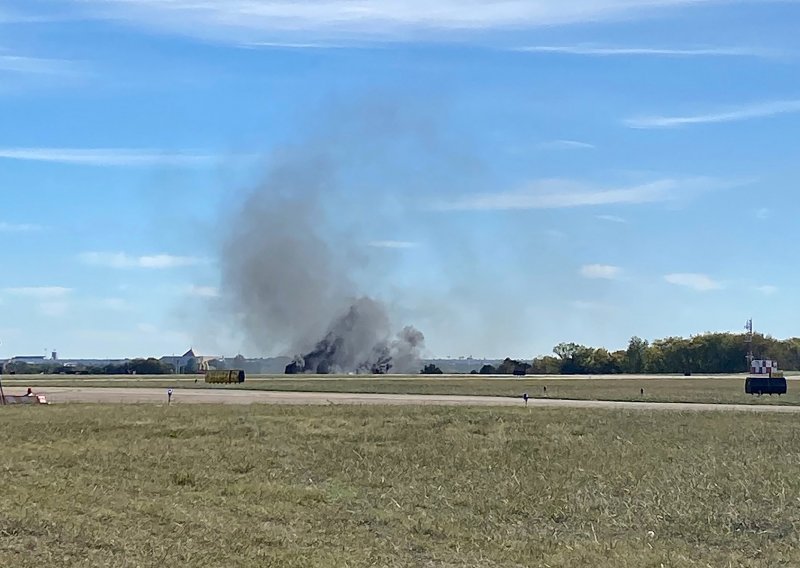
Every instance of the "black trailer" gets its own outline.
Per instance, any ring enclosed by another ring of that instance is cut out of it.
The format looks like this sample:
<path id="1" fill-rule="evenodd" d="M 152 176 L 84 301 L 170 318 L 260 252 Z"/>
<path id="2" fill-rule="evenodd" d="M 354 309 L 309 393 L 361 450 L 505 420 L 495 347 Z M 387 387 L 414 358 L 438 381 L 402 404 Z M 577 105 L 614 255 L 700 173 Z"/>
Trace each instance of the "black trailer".
<path id="1" fill-rule="evenodd" d="M 771 377 L 767 376 L 761 377 L 752 376 L 746 378 L 745 389 L 746 394 L 751 394 L 760 395 L 767 394 L 771 395 L 774 394 L 781 395 L 787 393 L 787 382 L 785 377 Z"/>

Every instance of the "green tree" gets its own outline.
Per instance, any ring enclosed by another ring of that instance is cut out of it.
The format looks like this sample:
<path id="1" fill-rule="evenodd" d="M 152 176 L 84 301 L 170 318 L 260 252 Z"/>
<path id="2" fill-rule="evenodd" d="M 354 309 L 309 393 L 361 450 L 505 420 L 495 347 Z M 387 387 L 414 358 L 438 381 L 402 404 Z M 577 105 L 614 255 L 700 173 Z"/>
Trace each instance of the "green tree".
<path id="1" fill-rule="evenodd" d="M 517 375 L 519 376 L 527 374 L 531 367 L 531 365 L 526 362 L 521 362 L 507 357 L 496 369 L 497 374 L 506 375 Z"/>
<path id="2" fill-rule="evenodd" d="M 129 361 L 126 366 L 127 372 L 138 374 L 169 374 L 172 370 L 171 366 L 154 358 L 142 359 L 140 358 Z"/>
<path id="3" fill-rule="evenodd" d="M 586 372 L 593 374 L 614 374 L 619 372 L 619 369 L 615 366 L 615 361 L 611 354 L 603 348 L 593 350 L 589 350 L 589 354 L 588 361 L 586 365 Z"/>
<path id="4" fill-rule="evenodd" d="M 576 353 L 581 347 L 581 346 L 575 343 L 560 343 L 553 348 L 553 352 L 562 360 L 573 359 Z"/>
<path id="5" fill-rule="evenodd" d="M 574 343 L 562 343 L 554 347 L 553 351 L 560 359 L 560 372 L 563 374 L 584 374 L 592 372 L 591 362 L 594 350 L 585 346 Z"/>
<path id="6" fill-rule="evenodd" d="M 646 358 L 649 345 L 647 341 L 635 336 L 630 339 L 625 355 L 624 370 L 628 373 L 641 373 L 645 371 Z"/>
<path id="7" fill-rule="evenodd" d="M 561 371 L 561 364 L 560 359 L 552 356 L 545 356 L 534 359 L 531 366 L 530 373 L 540 375 L 548 375 L 559 374 Z"/>

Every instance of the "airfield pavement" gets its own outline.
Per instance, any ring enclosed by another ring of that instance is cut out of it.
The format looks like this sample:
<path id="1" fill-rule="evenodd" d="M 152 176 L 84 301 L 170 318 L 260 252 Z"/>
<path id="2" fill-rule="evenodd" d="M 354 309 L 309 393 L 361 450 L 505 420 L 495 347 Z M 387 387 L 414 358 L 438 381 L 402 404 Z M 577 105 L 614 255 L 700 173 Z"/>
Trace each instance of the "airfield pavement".
<path id="1" fill-rule="evenodd" d="M 262 404 L 285 405 L 351 405 L 438 406 L 525 406 L 521 397 L 396 394 L 256 391 L 240 390 L 174 389 L 171 404 Z M 750 404 L 677 403 L 667 402 L 634 402 L 558 399 L 531 399 L 527 402 L 529 408 L 560 408 L 678 411 L 737 411 L 783 413 L 800 413 L 800 406 L 781 406 Z M 36 389 L 37 394 L 44 394 L 51 403 L 120 403 L 135 404 L 150 403 L 163 404 L 167 402 L 167 391 L 163 388 L 128 388 L 54 387 Z M 6 388 L 6 394 L 24 394 L 25 390 L 20 388 Z"/>

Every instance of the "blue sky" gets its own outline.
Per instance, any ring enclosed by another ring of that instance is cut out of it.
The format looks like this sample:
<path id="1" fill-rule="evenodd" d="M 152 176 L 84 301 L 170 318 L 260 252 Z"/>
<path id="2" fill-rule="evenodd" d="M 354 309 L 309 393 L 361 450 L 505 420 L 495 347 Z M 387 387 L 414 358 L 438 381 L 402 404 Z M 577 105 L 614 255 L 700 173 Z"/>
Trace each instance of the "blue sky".
<path id="1" fill-rule="evenodd" d="M 0 286 L 0 355 L 41 354 L 56 348 L 64 357 L 162 355 L 195 347 L 208 353 L 276 354 L 274 346 L 247 344 L 214 307 L 219 285 L 217 258 L 221 235 L 241 197 L 262 179 L 270 161 L 285 147 L 322 139 L 320 132 L 345 132 L 344 154 L 354 150 L 337 191 L 324 203 L 328 221 L 367 260 L 352 274 L 360 292 L 385 299 L 399 323 L 411 322 L 424 331 L 431 356 L 531 356 L 542 354 L 564 339 L 619 349 L 634 334 L 649 338 L 739 328 L 752 316 L 759 330 L 781 337 L 796 335 L 799 269 L 792 239 L 800 205 L 797 195 L 800 92 L 799 2 L 683 0 L 508 0 L 500 2 L 197 0 L 0 0 L 0 252 L 5 269 Z"/>

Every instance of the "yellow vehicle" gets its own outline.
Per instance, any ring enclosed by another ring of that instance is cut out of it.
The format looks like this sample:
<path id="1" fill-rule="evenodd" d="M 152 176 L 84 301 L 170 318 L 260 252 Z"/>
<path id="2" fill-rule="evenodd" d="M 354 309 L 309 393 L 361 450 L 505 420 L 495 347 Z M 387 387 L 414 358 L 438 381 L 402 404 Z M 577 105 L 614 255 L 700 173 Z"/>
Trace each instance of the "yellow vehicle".
<path id="1" fill-rule="evenodd" d="M 208 383 L 219 384 L 242 383 L 245 381 L 245 372 L 242 370 L 210 370 L 205 373 L 205 382 Z"/>

